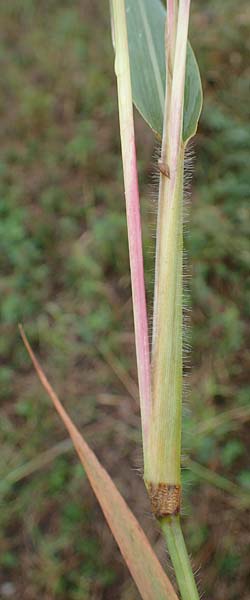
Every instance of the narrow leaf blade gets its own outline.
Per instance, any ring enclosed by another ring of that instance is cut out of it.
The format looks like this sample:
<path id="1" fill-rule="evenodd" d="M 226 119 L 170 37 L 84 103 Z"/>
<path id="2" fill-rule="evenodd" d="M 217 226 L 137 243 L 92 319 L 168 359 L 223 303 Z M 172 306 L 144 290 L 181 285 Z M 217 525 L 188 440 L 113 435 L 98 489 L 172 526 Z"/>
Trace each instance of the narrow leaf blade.
<path id="1" fill-rule="evenodd" d="M 126 0 L 126 9 L 129 45 L 133 99 L 135 106 L 152 129 L 161 137 L 162 133 L 165 87 L 165 51 L 164 42 L 166 12 L 160 0 Z M 202 90 L 199 69 L 192 48 L 188 45 L 184 104 L 183 127 L 183 141 L 185 142 L 195 134 L 202 106 Z"/>
<path id="2" fill-rule="evenodd" d="M 143 599 L 148 600 L 178 600 L 174 590 L 151 547 L 143 531 L 113 482 L 77 429 L 66 412 L 57 396 L 49 383 L 30 346 L 22 327 L 20 327 L 20 332 L 25 345 L 42 384 L 47 392 L 70 435 L 74 445 L 107 521 L 130 571 Z"/>

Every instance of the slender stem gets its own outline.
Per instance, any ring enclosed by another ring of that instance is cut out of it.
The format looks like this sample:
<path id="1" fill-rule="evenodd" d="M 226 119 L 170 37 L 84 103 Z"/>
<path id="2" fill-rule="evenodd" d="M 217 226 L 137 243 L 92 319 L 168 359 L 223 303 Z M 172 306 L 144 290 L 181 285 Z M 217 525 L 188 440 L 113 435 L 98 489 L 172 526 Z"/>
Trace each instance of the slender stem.
<path id="1" fill-rule="evenodd" d="M 160 525 L 167 544 L 168 549 L 175 572 L 182 600 L 199 600 L 199 596 L 186 547 L 180 523 L 180 519 L 179 516 L 171 516 L 165 518 L 160 521 Z"/>
<path id="2" fill-rule="evenodd" d="M 151 448 L 149 469 L 146 474 L 147 480 L 155 483 L 180 484 L 181 432 L 182 384 L 182 256 L 183 252 L 182 231 L 182 203 L 184 150 L 181 151 L 178 168 L 175 180 L 175 186 L 171 195 L 171 181 L 165 177 L 162 186 L 159 210 L 159 239 L 158 290 L 154 324 L 155 332 L 154 342 L 152 350 L 152 383 L 153 405 L 153 421 L 151 431 Z"/>
<path id="3" fill-rule="evenodd" d="M 167 169 L 162 168 L 160 178 L 156 257 L 152 358 L 152 381 L 153 421 L 151 431 L 150 461 L 146 474 L 146 479 L 153 509 L 164 534 L 183 600 L 198 600 L 199 597 L 181 528 L 179 514 L 180 508 L 181 458 L 182 371 L 182 321 L 183 237 L 183 194 L 184 148 L 182 134 L 186 54 L 190 0 L 179 0 L 178 18 L 176 27 L 177 0 L 168 0 L 168 9 L 166 43 L 166 95 L 161 160 Z"/>
<path id="4" fill-rule="evenodd" d="M 177 16 L 177 0 L 169 0 L 168 3 L 165 30 L 165 52 L 166 74 L 165 94 L 164 113 L 164 117 L 162 137 L 161 156 L 160 162 L 166 165 L 169 158 L 170 151 L 169 144 L 170 140 L 168 134 L 170 125 L 171 107 L 172 83 L 174 62 L 174 58 L 176 38 Z M 159 195 L 159 202 L 157 220 L 156 249 L 155 266 L 154 299 L 153 334 L 152 341 L 152 347 L 154 347 L 156 336 L 156 327 L 158 303 L 159 273 L 161 256 L 160 249 L 160 244 L 161 234 L 160 234 L 162 219 L 162 209 L 163 199 L 165 195 L 165 187 L 166 179 L 163 173 L 160 172 Z"/>
<path id="5" fill-rule="evenodd" d="M 145 290 L 140 212 L 134 129 L 132 96 L 129 59 L 125 6 L 124 0 L 112 0 L 111 7 L 115 48 L 115 70 L 117 78 L 119 113 L 121 144 L 126 204 L 129 250 L 133 304 L 136 348 L 141 410 L 144 458 L 146 458 L 148 436 L 151 411 L 151 386 L 150 363 L 149 342 Z"/>
<path id="6" fill-rule="evenodd" d="M 171 485 L 180 485 L 181 427 L 182 383 L 182 255 L 183 251 L 182 236 L 183 224 L 182 213 L 183 191 L 184 147 L 182 141 L 182 123 L 187 39 L 190 1 L 180 0 L 178 17 L 176 29 L 176 1 L 170 0 L 168 4 L 166 31 L 166 94 L 161 159 L 169 168 L 169 178 L 162 173 L 160 177 L 155 275 L 154 315 L 153 322 L 152 368 L 153 422 L 151 440 L 151 452 L 153 457 L 147 477 L 149 481 Z"/>
<path id="7" fill-rule="evenodd" d="M 174 62 L 175 49 L 176 41 L 177 20 L 178 12 L 178 0 L 167 0 L 167 8 L 166 31 L 166 63 L 168 66 L 168 74 L 170 74 L 172 80 Z M 170 94 L 169 99 L 170 101 L 171 96 Z"/>
<path id="8" fill-rule="evenodd" d="M 176 39 L 174 51 L 166 51 L 166 98 L 161 159 L 168 165 L 169 177 L 162 171 L 160 177 L 156 254 L 152 357 L 152 386 L 153 420 L 151 431 L 151 455 L 149 468 L 146 473 L 147 480 L 155 484 L 180 485 L 181 422 L 182 382 L 182 220 L 184 150 L 182 135 L 186 56 L 190 0 L 179 0 L 179 6 L 176 35 L 174 9 L 177 4 L 170 0 L 171 9 L 167 24 L 167 41 Z M 174 55 L 173 78 L 169 76 L 168 66 Z M 174 27 L 174 33 L 168 30 Z"/>

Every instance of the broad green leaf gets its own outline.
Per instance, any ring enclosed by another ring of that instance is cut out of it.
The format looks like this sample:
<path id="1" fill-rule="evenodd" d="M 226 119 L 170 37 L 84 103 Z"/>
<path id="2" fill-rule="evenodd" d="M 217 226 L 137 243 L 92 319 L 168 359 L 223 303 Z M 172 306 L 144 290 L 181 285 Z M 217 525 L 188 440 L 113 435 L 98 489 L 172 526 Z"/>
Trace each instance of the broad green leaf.
<path id="1" fill-rule="evenodd" d="M 113 482 L 77 429 L 66 412 L 53 389 L 49 383 L 30 346 L 22 327 L 20 327 L 21 336 L 42 384 L 47 392 L 70 435 L 76 450 L 82 463 L 94 492 L 99 502 L 107 521 L 136 584 L 143 600 L 179 600 L 170 582 L 152 549 L 143 531 Z"/>
<path id="2" fill-rule="evenodd" d="M 140 113 L 152 129 L 161 137 L 162 133 L 165 89 L 165 59 L 164 36 L 166 12 L 160 0 L 126 0 L 126 10 L 132 83 L 133 101 Z M 195 134 L 202 106 L 202 89 L 198 66 L 191 46 L 188 44 L 184 105 L 183 128 L 183 141 L 186 141 Z"/>

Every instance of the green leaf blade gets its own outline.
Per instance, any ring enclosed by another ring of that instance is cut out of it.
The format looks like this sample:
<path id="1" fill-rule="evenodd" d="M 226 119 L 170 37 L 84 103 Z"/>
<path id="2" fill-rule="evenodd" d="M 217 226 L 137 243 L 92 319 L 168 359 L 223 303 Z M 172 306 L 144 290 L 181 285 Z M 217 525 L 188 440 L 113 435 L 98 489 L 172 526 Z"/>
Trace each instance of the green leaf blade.
<path id="1" fill-rule="evenodd" d="M 162 129 L 165 88 L 165 68 L 164 45 L 164 32 L 165 12 L 163 6 L 157 1 L 156 5 L 157 9 L 152 11 L 150 2 L 141 0 L 126 0 L 126 10 L 131 72 L 133 99 L 134 103 L 138 110 L 152 129 L 161 136 Z M 160 32 L 159 36 L 155 36 L 156 31 Z"/>
<path id="2" fill-rule="evenodd" d="M 126 10 L 129 46 L 133 100 L 136 107 L 145 120 L 158 136 L 162 136 L 165 87 L 165 52 L 164 41 L 166 12 L 160 0 L 126 0 Z M 188 44 L 183 122 L 183 141 L 185 142 L 195 134 L 202 106 L 202 90 L 199 69 L 192 48 Z"/>
<path id="3" fill-rule="evenodd" d="M 197 130 L 198 123 L 202 108 L 203 97 L 201 81 L 199 70 L 195 55 L 189 42 L 188 41 L 187 52 L 186 71 L 185 86 L 184 103 L 183 126 L 183 141 L 187 142 L 190 138 L 194 136 Z"/>

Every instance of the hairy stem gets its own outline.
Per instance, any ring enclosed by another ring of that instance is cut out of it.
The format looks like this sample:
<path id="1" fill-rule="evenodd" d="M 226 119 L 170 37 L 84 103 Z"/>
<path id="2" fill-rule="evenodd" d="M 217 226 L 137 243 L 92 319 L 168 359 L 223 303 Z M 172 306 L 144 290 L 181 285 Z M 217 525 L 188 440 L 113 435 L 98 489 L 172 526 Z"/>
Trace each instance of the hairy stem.
<path id="1" fill-rule="evenodd" d="M 180 519 L 179 516 L 170 516 L 161 520 L 160 524 L 168 549 L 175 572 L 182 600 L 199 600 L 199 596 L 186 547 L 180 523 Z"/>
<path id="2" fill-rule="evenodd" d="M 166 30 L 166 94 L 161 156 L 156 255 L 152 358 L 152 383 L 153 421 L 150 433 L 150 461 L 145 476 L 153 512 L 158 519 L 165 537 L 183 600 L 198 600 L 198 594 L 180 525 L 181 479 L 182 371 L 182 328 L 183 232 L 183 179 L 185 146 L 182 138 L 185 73 L 190 0 L 178 0 L 178 19 L 176 14 L 177 4 L 176 0 L 168 0 L 168 12 Z"/>
<path id="3" fill-rule="evenodd" d="M 154 318 L 154 342 L 152 350 L 152 383 L 153 405 L 153 421 L 151 429 L 151 441 L 150 464 L 145 479 L 154 483 L 165 483 L 171 485 L 180 485 L 181 426 L 182 388 L 182 256 L 183 252 L 182 229 L 183 162 L 184 156 L 184 148 L 179 157 L 178 169 L 174 181 L 165 176 L 161 184 L 159 203 L 158 231 L 159 241 L 158 249 L 159 255 L 157 285 L 157 299 Z"/>
<path id="4" fill-rule="evenodd" d="M 166 41 L 171 40 L 170 48 L 166 47 L 166 94 L 161 159 L 169 168 L 165 169 L 160 165 L 161 173 L 160 178 L 156 250 L 152 358 L 152 398 L 153 422 L 150 432 L 150 459 L 145 478 L 148 483 L 180 486 L 181 420 L 182 392 L 182 290 L 183 220 L 182 216 L 183 194 L 184 146 L 182 139 L 184 92 L 187 42 L 190 4 L 190 0 L 180 0 L 176 28 L 176 2 L 169 0 L 170 11 L 167 20 L 167 32 Z M 173 73 L 169 73 L 169 63 L 171 68 L 174 58 Z M 172 47 L 175 39 L 175 48 Z"/>

